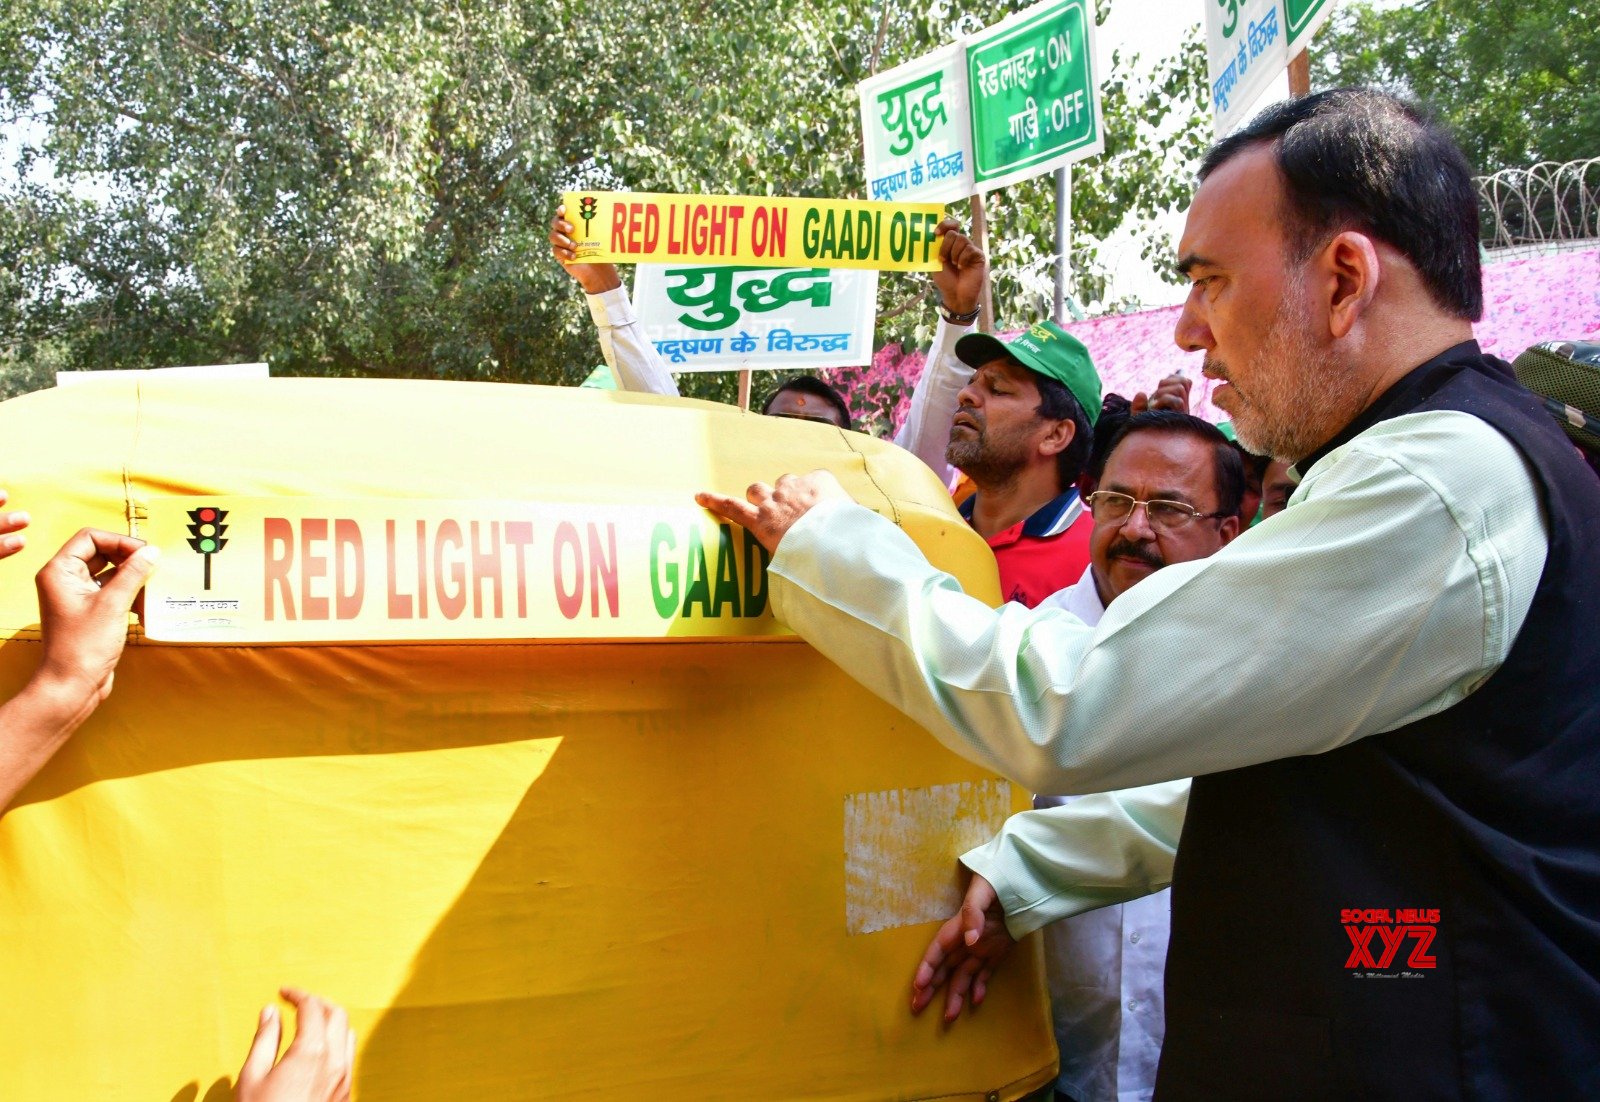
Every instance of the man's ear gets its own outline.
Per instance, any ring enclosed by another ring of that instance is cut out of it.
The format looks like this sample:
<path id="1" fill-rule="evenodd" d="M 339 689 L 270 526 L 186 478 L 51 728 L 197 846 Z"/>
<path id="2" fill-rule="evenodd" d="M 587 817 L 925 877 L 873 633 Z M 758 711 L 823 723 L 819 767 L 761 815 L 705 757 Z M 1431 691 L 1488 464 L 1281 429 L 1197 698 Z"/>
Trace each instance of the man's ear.
<path id="1" fill-rule="evenodd" d="M 1050 427 L 1040 439 L 1038 445 L 1041 454 L 1048 456 L 1055 456 L 1068 448 L 1075 437 L 1075 422 L 1069 418 L 1049 422 Z"/>
<path id="2" fill-rule="evenodd" d="M 1223 518 L 1219 523 L 1219 533 L 1224 547 L 1240 534 L 1244 523 L 1238 515 Z"/>
<path id="3" fill-rule="evenodd" d="M 1322 287 L 1326 288 L 1330 335 L 1335 339 L 1343 338 L 1350 333 L 1375 298 L 1382 276 L 1382 266 L 1376 244 L 1368 235 L 1355 231 L 1344 231 L 1334 236 L 1313 263 L 1320 269 Z"/>

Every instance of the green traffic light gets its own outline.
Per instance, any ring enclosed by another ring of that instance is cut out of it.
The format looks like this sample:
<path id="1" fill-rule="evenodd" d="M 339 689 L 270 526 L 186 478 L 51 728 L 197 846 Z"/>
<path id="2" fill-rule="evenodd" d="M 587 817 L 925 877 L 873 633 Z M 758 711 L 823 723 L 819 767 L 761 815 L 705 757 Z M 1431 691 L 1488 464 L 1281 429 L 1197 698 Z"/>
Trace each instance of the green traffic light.
<path id="1" fill-rule="evenodd" d="M 200 549 L 202 553 L 207 554 L 214 553 L 217 549 L 217 542 L 215 539 L 208 538 L 200 540 Z"/>

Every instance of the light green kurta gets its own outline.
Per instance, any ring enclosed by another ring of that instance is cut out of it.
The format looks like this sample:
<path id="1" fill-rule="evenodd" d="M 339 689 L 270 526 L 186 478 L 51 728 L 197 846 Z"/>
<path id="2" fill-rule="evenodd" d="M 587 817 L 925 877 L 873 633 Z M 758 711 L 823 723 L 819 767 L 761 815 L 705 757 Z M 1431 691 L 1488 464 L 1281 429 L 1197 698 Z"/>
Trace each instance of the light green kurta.
<path id="1" fill-rule="evenodd" d="M 946 746 L 1038 793 L 1110 792 L 1328 750 L 1435 713 L 1463 699 L 1502 664 L 1529 609 L 1547 555 L 1548 533 L 1533 476 L 1512 445 L 1480 419 L 1450 411 L 1410 414 L 1382 422 L 1325 456 L 1306 473 L 1288 509 L 1206 559 L 1167 566 L 1118 598 L 1095 629 L 1059 610 L 986 607 L 933 567 L 891 522 L 851 502 L 831 501 L 810 511 L 785 536 L 771 565 L 773 606 L 778 617 L 874 692 L 921 724 Z M 1066 830 L 1028 818 L 986 858 L 1010 888 L 1019 921 L 1013 932 L 1164 887 L 1182 813 L 1168 791 L 1158 789 L 1069 804 Z"/>

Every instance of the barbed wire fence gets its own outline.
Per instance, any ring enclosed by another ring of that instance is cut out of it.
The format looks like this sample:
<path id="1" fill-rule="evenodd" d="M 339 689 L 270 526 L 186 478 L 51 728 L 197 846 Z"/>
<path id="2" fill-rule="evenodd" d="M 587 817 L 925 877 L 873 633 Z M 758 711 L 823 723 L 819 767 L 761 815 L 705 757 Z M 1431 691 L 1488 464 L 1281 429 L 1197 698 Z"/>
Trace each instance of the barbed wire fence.
<path id="1" fill-rule="evenodd" d="M 1600 240 L 1600 157 L 1564 163 L 1541 162 L 1531 166 L 1509 168 L 1475 179 L 1481 196 L 1481 244 L 1495 259 L 1589 247 Z"/>

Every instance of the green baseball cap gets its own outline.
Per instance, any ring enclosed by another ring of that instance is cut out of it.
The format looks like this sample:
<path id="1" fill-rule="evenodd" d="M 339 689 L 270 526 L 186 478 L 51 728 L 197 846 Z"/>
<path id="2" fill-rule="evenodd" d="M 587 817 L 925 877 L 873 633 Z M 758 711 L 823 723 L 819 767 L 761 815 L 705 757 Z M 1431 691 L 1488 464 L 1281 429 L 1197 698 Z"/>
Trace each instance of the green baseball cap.
<path id="1" fill-rule="evenodd" d="M 1040 321 L 1010 340 L 1002 341 L 992 335 L 973 333 L 960 337 L 955 346 L 956 356 L 974 369 L 996 359 L 1011 358 L 1032 370 L 1064 385 L 1081 406 L 1091 426 L 1097 421 L 1102 406 L 1102 384 L 1085 345 L 1075 337 L 1051 321 Z"/>

